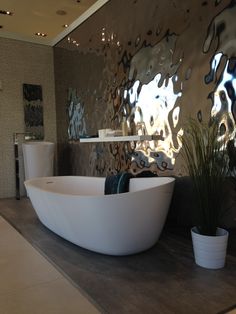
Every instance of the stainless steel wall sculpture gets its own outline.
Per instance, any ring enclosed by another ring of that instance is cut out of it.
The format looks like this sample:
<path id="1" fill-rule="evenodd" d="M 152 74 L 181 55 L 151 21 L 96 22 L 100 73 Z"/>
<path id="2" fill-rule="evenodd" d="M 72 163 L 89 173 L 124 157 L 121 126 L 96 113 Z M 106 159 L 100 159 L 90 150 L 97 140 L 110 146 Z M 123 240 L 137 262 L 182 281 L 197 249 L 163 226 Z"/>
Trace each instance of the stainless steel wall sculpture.
<path id="1" fill-rule="evenodd" d="M 158 173 L 164 171 L 180 175 L 184 169 L 178 156 L 181 148 L 179 137 L 184 131 L 184 123 L 189 116 L 197 118 L 201 121 L 208 121 L 212 115 L 218 119 L 222 138 L 228 134 L 234 140 L 236 117 L 235 92 L 236 58 L 234 37 L 236 29 L 236 0 L 210 1 L 161 0 L 157 1 L 147 0 L 112 0 L 103 7 L 55 47 L 55 68 L 58 121 L 58 139 L 62 149 L 68 144 L 70 148 L 70 156 L 71 172 L 88 175 L 104 175 L 126 169 L 136 172 L 148 169 Z M 120 129 L 124 118 L 128 124 L 135 122 L 137 132 L 158 135 L 158 140 L 147 142 L 84 144 L 73 143 L 67 144 L 68 139 L 77 139 L 79 135 L 95 135 L 98 129 L 105 128 Z M 77 89 L 78 99 L 74 102 L 80 105 L 77 112 L 72 105 L 66 108 L 67 98 L 66 91 L 70 87 Z"/>

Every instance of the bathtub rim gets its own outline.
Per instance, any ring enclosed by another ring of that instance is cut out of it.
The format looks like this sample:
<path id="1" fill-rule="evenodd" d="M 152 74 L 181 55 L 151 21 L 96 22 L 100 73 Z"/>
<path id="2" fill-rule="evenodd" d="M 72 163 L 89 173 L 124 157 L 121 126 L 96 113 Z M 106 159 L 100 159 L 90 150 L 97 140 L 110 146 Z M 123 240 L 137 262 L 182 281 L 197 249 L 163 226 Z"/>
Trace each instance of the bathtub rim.
<path id="1" fill-rule="evenodd" d="M 54 142 L 39 140 L 40 141 L 34 140 L 29 140 L 22 143 L 22 145 L 26 146 L 30 146 L 30 145 L 34 146 L 38 145 L 42 145 L 51 146 L 56 144 Z"/>
<path id="2" fill-rule="evenodd" d="M 25 181 L 24 182 L 25 187 L 30 186 L 28 187 L 32 188 L 45 192 L 53 194 L 58 195 L 69 197 L 94 198 L 104 198 L 104 197 L 108 199 L 112 197 L 114 198 L 114 197 L 118 198 L 127 195 L 127 196 L 131 194 L 138 193 L 149 190 L 153 190 L 170 184 L 174 184 L 176 180 L 174 177 L 167 176 L 165 177 L 148 177 L 132 178 L 129 180 L 140 179 L 157 179 L 164 178 L 171 179 L 167 181 L 167 182 L 160 185 L 146 188 L 143 188 L 142 190 L 123 192 L 125 193 L 107 194 L 99 194 L 93 195 L 89 194 L 85 195 L 81 194 L 72 194 L 63 192 L 59 192 L 48 190 L 44 188 L 36 186 L 30 183 L 34 181 L 39 181 L 43 179 L 53 180 L 53 178 L 89 178 L 104 179 L 104 184 L 105 182 L 105 177 L 80 176 L 76 176 L 72 175 L 74 176 L 60 176 L 42 177 L 32 178 Z M 163 193 L 169 193 L 171 192 L 163 191 Z"/>

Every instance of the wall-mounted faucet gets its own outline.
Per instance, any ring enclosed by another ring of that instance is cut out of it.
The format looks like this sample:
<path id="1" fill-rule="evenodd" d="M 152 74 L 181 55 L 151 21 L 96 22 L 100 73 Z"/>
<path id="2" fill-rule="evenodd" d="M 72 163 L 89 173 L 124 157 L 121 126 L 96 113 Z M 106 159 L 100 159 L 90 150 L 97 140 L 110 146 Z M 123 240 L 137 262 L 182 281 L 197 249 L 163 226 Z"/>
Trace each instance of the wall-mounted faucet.
<path id="1" fill-rule="evenodd" d="M 28 132 L 16 132 L 14 133 L 13 134 L 13 142 L 14 144 L 18 144 L 18 137 L 21 136 L 19 135 L 24 136 L 24 140 L 31 140 L 35 139 L 35 137 L 34 133 Z"/>

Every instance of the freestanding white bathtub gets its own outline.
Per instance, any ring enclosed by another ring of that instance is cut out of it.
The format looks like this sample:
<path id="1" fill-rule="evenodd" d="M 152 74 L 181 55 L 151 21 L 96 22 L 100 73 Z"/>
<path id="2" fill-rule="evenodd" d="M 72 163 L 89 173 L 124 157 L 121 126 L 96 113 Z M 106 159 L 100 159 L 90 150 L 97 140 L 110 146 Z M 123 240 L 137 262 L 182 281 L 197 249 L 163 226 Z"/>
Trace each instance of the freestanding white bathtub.
<path id="1" fill-rule="evenodd" d="M 120 194 L 104 195 L 104 190 L 105 178 L 74 176 L 60 176 L 56 177 L 46 177 L 36 178 L 25 181 L 25 185 L 30 199 L 35 210 L 41 222 L 52 231 L 69 241 L 84 248 L 101 253 L 113 255 L 126 255 L 140 252 L 149 248 L 155 244 L 159 237 L 166 219 L 172 195 L 175 179 L 167 177 L 136 178 L 130 179 L 129 192 Z"/>

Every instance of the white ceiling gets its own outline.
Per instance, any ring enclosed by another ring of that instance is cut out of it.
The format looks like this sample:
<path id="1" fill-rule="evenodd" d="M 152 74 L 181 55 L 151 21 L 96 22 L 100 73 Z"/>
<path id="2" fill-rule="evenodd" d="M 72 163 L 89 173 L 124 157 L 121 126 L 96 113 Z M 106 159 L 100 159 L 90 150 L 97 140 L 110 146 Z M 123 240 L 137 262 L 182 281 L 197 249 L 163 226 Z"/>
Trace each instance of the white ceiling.
<path id="1" fill-rule="evenodd" d="M 0 37 L 10 38 L 37 43 L 53 46 L 95 12 L 109 0 L 80 0 L 80 3 L 75 0 L 41 0 L 37 1 L 33 0 L 0 0 L 0 10 L 9 11 L 13 12 L 12 16 L 0 14 L 0 23 L 3 27 L 0 30 Z M 40 37 L 35 35 L 36 32 L 47 33 L 47 37 Z M 57 11 L 64 11 L 67 13 L 63 15 L 57 13 Z M 64 24 L 69 24 L 68 28 L 63 27 Z"/>

